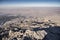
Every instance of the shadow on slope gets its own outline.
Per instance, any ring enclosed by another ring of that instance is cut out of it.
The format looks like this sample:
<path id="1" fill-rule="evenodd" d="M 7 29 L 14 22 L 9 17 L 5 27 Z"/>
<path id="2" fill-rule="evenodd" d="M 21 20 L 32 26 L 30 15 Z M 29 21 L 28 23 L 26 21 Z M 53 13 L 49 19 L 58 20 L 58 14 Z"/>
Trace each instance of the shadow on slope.
<path id="1" fill-rule="evenodd" d="M 42 39 L 45 40 L 60 40 L 60 26 L 53 26 L 55 27 L 43 28 L 33 28 L 33 31 L 45 30 L 47 33 L 47 35 Z"/>
<path id="2" fill-rule="evenodd" d="M 6 21 L 10 21 L 12 19 L 18 18 L 18 16 L 7 16 L 9 15 L 5 16 L 4 15 L 0 16 L 0 25 L 3 25 Z"/>

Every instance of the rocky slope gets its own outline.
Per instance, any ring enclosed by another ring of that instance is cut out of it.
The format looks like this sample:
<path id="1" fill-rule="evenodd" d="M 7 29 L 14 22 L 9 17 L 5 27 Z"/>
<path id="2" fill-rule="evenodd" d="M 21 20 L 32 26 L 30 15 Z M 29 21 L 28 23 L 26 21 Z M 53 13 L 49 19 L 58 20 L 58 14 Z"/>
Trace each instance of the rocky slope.
<path id="1" fill-rule="evenodd" d="M 60 26 L 58 26 L 56 22 L 52 21 L 49 19 L 45 19 L 38 17 L 18 17 L 20 18 L 16 18 L 9 21 L 6 21 L 2 26 L 1 28 L 0 26 L 0 40 L 60 40 Z"/>

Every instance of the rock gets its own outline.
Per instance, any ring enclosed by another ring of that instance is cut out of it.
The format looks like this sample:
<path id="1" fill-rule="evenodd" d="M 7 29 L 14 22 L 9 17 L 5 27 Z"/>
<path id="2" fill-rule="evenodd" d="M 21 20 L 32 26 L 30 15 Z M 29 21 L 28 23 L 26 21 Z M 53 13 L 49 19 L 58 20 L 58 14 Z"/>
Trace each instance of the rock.
<path id="1" fill-rule="evenodd" d="M 55 40 L 59 40 L 60 37 L 60 32 L 59 31 L 60 31 L 60 26 L 57 26 L 56 23 L 52 22 L 47 19 L 47 20 L 44 20 L 44 21 L 40 20 L 40 18 L 33 18 L 33 17 L 32 18 L 22 18 L 22 17 L 21 18 L 17 18 L 6 22 L 4 25 L 2 25 L 2 27 L 0 27 L 0 39 L 3 40 L 5 39 L 5 40 L 54 40 L 55 39 Z M 53 38 L 55 38 L 53 39 Z M 40 21 L 39 20 L 40 20 Z M 7 36 L 8 36 L 8 37 Z M 5 38 L 6 38 L 6 39 Z"/>
<path id="2" fill-rule="evenodd" d="M 47 32 L 43 30 L 39 31 L 37 31 L 37 33 L 40 39 L 42 40 L 47 34 Z"/>

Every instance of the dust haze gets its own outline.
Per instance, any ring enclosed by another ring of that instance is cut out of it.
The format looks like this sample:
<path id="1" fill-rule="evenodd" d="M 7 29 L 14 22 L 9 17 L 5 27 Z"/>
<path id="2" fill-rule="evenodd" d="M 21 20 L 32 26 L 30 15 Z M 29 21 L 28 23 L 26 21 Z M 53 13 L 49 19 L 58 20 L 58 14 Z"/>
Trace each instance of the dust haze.
<path id="1" fill-rule="evenodd" d="M 28 17 L 32 16 L 33 17 L 44 17 L 48 19 L 53 19 L 54 21 L 57 20 L 58 22 L 59 23 L 60 23 L 59 19 L 60 21 L 60 7 L 5 7 L 7 8 L 3 7 L 5 8 L 0 8 L 0 15 L 20 15 Z"/>
<path id="2" fill-rule="evenodd" d="M 60 17 L 60 7 L 20 7 L 16 8 L 18 7 L 14 8 L 9 8 L 11 7 L 7 8 L 0 8 L 0 14 L 12 14 L 17 15 L 21 14 L 19 15 L 30 16 L 48 16 L 59 15 Z"/>

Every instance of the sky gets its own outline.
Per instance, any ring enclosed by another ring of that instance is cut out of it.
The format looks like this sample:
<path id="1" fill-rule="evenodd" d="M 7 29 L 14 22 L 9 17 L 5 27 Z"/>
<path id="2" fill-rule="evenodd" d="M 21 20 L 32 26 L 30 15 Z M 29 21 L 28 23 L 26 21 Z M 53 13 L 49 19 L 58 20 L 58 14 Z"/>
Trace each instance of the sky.
<path id="1" fill-rule="evenodd" d="M 60 7 L 60 0 L 0 0 L 0 7 Z"/>

